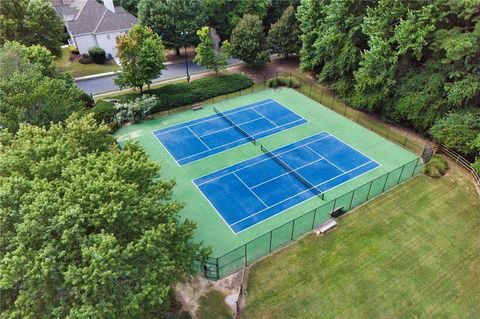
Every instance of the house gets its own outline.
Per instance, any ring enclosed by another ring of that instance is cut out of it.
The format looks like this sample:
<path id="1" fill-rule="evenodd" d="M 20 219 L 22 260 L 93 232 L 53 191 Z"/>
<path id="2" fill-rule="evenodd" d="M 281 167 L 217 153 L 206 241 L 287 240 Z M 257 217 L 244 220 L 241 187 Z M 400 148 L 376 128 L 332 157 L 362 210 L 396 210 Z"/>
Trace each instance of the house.
<path id="1" fill-rule="evenodd" d="M 71 37 L 69 42 L 75 46 L 81 54 L 88 53 L 88 50 L 93 47 L 99 47 L 105 50 L 107 56 L 114 58 L 116 54 L 116 37 L 127 32 L 133 25 L 137 23 L 136 17 L 131 14 L 121 7 L 113 5 L 113 0 L 103 0 L 103 5 L 95 0 L 50 0 L 57 12 L 64 21 L 67 31 Z"/>

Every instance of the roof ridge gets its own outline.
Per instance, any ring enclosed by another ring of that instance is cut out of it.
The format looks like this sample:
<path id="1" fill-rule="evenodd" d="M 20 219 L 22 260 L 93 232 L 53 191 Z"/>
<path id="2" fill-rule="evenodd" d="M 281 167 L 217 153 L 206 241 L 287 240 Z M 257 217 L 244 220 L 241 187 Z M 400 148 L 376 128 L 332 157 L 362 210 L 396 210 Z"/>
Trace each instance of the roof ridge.
<path id="1" fill-rule="evenodd" d="M 109 10 L 105 8 L 105 10 L 101 18 L 100 18 L 98 23 L 92 33 L 96 33 L 105 16 L 107 12 L 108 10 L 109 12 Z"/>

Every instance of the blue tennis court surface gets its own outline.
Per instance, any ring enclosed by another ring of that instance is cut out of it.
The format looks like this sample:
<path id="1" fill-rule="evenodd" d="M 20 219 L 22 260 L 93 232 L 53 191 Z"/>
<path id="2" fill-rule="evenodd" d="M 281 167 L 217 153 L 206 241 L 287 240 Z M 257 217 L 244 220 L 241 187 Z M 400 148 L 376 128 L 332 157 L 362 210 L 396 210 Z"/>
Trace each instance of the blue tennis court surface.
<path id="1" fill-rule="evenodd" d="M 189 163 L 235 147 L 250 142 L 249 138 L 246 133 L 256 139 L 262 138 L 307 122 L 307 120 L 272 99 L 268 99 L 223 112 L 235 124 L 245 131 L 245 133 L 235 127 L 221 115 L 217 114 L 158 130 L 153 133 L 177 162 L 181 166 Z"/>
<path id="2" fill-rule="evenodd" d="M 290 172 L 269 154 L 264 154 L 193 180 L 194 183 L 235 234 L 318 195 L 314 190 L 298 177 Z M 361 175 L 379 166 L 379 164 L 325 131 L 275 150 L 271 152 L 312 185 L 324 192 Z"/>

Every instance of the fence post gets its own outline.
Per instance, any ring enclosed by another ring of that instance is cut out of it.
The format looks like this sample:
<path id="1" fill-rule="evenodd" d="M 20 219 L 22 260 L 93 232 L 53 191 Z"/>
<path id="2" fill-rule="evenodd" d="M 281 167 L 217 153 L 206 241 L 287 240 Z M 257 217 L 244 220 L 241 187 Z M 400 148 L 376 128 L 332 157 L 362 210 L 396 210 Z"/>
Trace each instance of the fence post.
<path id="1" fill-rule="evenodd" d="M 251 86 L 252 90 L 252 94 L 254 91 L 254 85 Z"/>
<path id="2" fill-rule="evenodd" d="M 292 85 L 291 78 L 291 71 L 289 74 L 289 81 L 290 85 Z"/>
<path id="3" fill-rule="evenodd" d="M 386 139 L 389 139 L 389 136 L 391 131 L 391 127 L 389 127 L 387 134 Z"/>
<path id="4" fill-rule="evenodd" d="M 398 185 L 399 184 L 405 167 L 405 165 L 403 165 L 401 171 L 401 172 L 398 179 L 397 184 Z"/>
<path id="5" fill-rule="evenodd" d="M 352 205 L 355 192 L 357 189 L 355 189 L 352 193 L 351 202 L 350 200 L 349 211 L 352 207 Z"/>
<path id="6" fill-rule="evenodd" d="M 292 225 L 291 239 L 292 241 L 294 237 L 294 233 L 295 223 L 296 219 L 294 219 Z"/>
<path id="7" fill-rule="evenodd" d="M 323 103 L 322 100 L 323 102 L 323 87 L 320 87 L 321 89 L 320 103 L 324 104 Z"/>
<path id="8" fill-rule="evenodd" d="M 269 248 L 269 252 L 273 251 L 272 250 L 272 239 L 273 231 L 270 231 L 270 239 Z"/>
<path id="9" fill-rule="evenodd" d="M 390 173 L 389 171 L 387 174 L 387 177 L 386 177 L 382 191 L 382 194 L 385 190 L 386 184 L 388 180 Z"/>
<path id="10" fill-rule="evenodd" d="M 246 267 L 248 264 L 247 249 L 247 244 L 244 244 L 245 248 L 244 252 L 245 258 L 245 260 L 244 263 Z"/>
<path id="11" fill-rule="evenodd" d="M 276 81 L 278 81 L 278 69 L 276 72 Z"/>
<path id="12" fill-rule="evenodd" d="M 315 225 L 316 216 L 317 210 L 318 209 L 314 209 L 314 214 L 313 218 L 312 225 L 311 229 L 313 229 Z"/>
<path id="13" fill-rule="evenodd" d="M 216 266 L 215 264 L 216 268 L 216 275 L 217 279 L 220 279 L 219 266 L 219 258 L 216 258 Z"/>
<path id="14" fill-rule="evenodd" d="M 310 86 L 309 97 L 311 97 L 313 83 L 310 83 Z"/>
<path id="15" fill-rule="evenodd" d="M 405 137 L 404 143 L 403 143 L 402 147 L 405 147 L 408 137 L 409 134 L 408 131 Z"/>
<path id="16" fill-rule="evenodd" d="M 418 165 L 420 158 L 417 158 L 414 170 L 413 171 L 411 177 L 413 177 L 418 166 Z"/>
<path id="17" fill-rule="evenodd" d="M 361 111 L 357 110 L 358 114 L 356 123 L 359 123 L 360 115 L 361 115 Z"/>
<path id="18" fill-rule="evenodd" d="M 347 107 L 345 103 L 345 107 L 343 115 L 345 118 Z"/>
<path id="19" fill-rule="evenodd" d="M 366 200 L 368 201 L 370 193 L 373 183 L 373 181 L 371 181 L 370 184 L 367 194 Z"/>

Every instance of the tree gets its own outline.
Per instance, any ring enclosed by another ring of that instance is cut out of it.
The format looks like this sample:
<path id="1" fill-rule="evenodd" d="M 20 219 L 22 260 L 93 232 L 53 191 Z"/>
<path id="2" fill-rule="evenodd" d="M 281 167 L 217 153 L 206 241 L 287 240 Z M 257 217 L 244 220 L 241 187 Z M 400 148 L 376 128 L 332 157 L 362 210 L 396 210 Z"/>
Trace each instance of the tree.
<path id="1" fill-rule="evenodd" d="M 446 116 L 435 123 L 430 130 L 435 140 L 464 154 L 469 155 L 476 155 L 480 149 L 476 143 L 478 143 L 477 139 L 480 132 L 480 109 L 470 109 L 450 113 Z"/>
<path id="2" fill-rule="evenodd" d="M 300 43 L 298 26 L 293 6 L 289 6 L 284 12 L 281 17 L 276 23 L 272 24 L 267 38 L 268 42 L 268 46 L 271 53 L 283 54 L 286 58 L 290 54 L 298 52 Z"/>
<path id="3" fill-rule="evenodd" d="M 232 52 L 234 56 L 252 65 L 261 65 L 267 63 L 269 60 L 269 55 L 266 49 L 266 40 L 263 31 L 262 23 L 258 16 L 254 15 L 246 14 L 240 21 L 232 32 Z"/>
<path id="4" fill-rule="evenodd" d="M 193 45 L 197 43 L 196 31 L 201 28 L 204 23 L 205 19 L 202 2 L 201 0 L 141 0 L 138 5 L 138 17 L 140 24 L 150 27 L 155 32 L 161 36 L 163 42 L 167 48 L 174 48 L 178 56 L 180 53 L 180 48 L 184 46 Z"/>
<path id="5" fill-rule="evenodd" d="M 37 44 L 45 47 L 53 54 L 57 56 L 60 55 L 60 48 L 64 35 L 64 27 L 61 20 L 48 0 L 21 0 L 17 1 L 1 1 L 0 6 L 0 31 L 0 44 L 4 44 L 7 40 L 16 41 L 26 45 L 33 45 Z"/>
<path id="6" fill-rule="evenodd" d="M 38 71 L 32 70 L 22 73 L 15 73 L 9 77 L 0 79 L 0 123 L 1 126 L 8 129 L 13 132 L 17 131 L 20 123 L 25 122 L 41 126 L 46 126 L 53 122 L 59 122 L 63 121 L 72 113 L 76 111 L 82 111 L 85 107 L 85 103 L 81 98 L 83 92 L 75 85 L 73 85 L 62 79 L 58 79 L 44 76 Z"/>
<path id="7" fill-rule="evenodd" d="M 2 317 L 45 318 L 159 318 L 168 306 L 171 287 L 185 273 L 192 273 L 193 261 L 208 252 L 192 241 L 195 225 L 189 221 L 180 221 L 179 212 L 183 205 L 170 199 L 175 182 L 158 177 L 159 164 L 151 161 L 139 145 L 127 143 L 121 150 L 106 126 L 97 124 L 92 115 L 82 118 L 75 115 L 64 124 L 54 124 L 48 129 L 22 124 L 16 135 L 6 132 L 0 133 L 0 217 L 2 228 L 0 235 L 0 270 L 2 277 L 0 284 Z"/>
<path id="8" fill-rule="evenodd" d="M 54 76 L 54 57 L 49 50 L 42 46 L 38 45 L 26 46 L 15 41 L 7 41 L 0 49 L 0 78 L 6 78 L 10 76 L 15 72 L 24 72 L 32 69 L 33 68 L 39 71 L 46 76 Z"/>
<path id="9" fill-rule="evenodd" d="M 153 79 L 161 74 L 161 70 L 165 69 L 164 62 L 164 50 L 161 38 L 149 28 L 141 25 L 134 25 L 126 35 L 121 35 L 117 37 L 117 54 L 120 60 L 122 68 L 120 73 L 115 80 L 115 83 L 121 87 L 133 86 L 135 88 L 139 88 L 141 93 L 144 85 L 150 85 Z"/>
<path id="10" fill-rule="evenodd" d="M 228 40 L 223 41 L 221 47 L 219 47 L 219 43 L 220 39 L 216 39 L 216 43 L 215 43 L 211 33 L 216 34 L 212 29 L 211 31 L 208 27 L 204 27 L 196 32 L 200 40 L 200 42 L 196 49 L 196 55 L 194 60 L 197 64 L 205 67 L 208 69 L 213 70 L 217 73 L 220 71 L 225 70 L 228 63 L 228 59 L 231 55 L 231 46 Z"/>

